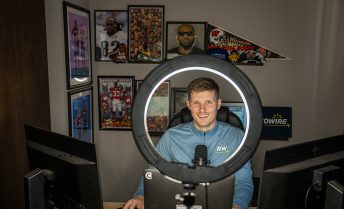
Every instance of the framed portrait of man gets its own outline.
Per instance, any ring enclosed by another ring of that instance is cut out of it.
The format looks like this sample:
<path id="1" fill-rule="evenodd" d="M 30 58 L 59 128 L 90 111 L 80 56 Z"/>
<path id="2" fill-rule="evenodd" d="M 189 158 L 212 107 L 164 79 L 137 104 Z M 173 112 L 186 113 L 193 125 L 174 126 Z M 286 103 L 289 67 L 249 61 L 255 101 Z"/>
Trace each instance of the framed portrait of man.
<path id="1" fill-rule="evenodd" d="M 194 54 L 205 54 L 205 38 L 206 28 L 207 22 L 177 22 L 167 21 L 166 24 L 166 45 L 165 43 L 166 49 L 166 59 L 171 59 L 180 56 Z"/>
<path id="2" fill-rule="evenodd" d="M 128 12 L 123 10 L 94 10 L 95 30 L 95 61 L 111 61 L 117 63 L 126 63 L 128 60 L 128 54 L 127 50 L 128 44 Z"/>

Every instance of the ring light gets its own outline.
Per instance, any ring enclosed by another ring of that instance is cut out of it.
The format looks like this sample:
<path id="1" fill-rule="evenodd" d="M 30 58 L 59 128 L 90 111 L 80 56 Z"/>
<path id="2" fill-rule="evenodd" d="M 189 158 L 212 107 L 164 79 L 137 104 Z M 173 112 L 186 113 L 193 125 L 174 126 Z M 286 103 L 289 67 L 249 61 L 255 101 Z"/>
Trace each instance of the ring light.
<path id="1" fill-rule="evenodd" d="M 162 173 L 185 183 L 192 183 L 211 182 L 219 180 L 232 174 L 247 162 L 255 150 L 258 144 L 262 127 L 262 119 L 261 104 L 259 96 L 255 88 L 247 76 L 238 68 L 230 63 L 211 56 L 203 55 L 188 55 L 178 57 L 170 60 L 156 67 L 145 79 L 141 85 L 134 101 L 132 118 L 133 122 L 133 133 L 135 141 L 141 153 L 149 163 Z M 231 83 L 239 93 L 245 105 L 247 116 L 247 120 L 246 129 L 243 140 L 233 155 L 228 158 L 224 163 L 216 167 L 197 167 L 191 168 L 189 165 L 167 161 L 157 152 L 149 135 L 146 120 L 147 111 L 150 99 L 161 83 L 176 74 L 188 71 L 197 71 L 205 71 L 216 74 Z"/>

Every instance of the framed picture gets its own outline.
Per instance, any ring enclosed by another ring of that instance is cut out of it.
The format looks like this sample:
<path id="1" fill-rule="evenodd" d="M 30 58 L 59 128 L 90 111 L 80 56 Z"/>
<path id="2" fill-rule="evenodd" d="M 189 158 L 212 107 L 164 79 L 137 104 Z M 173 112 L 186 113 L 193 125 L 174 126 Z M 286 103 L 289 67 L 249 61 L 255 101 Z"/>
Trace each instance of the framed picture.
<path id="1" fill-rule="evenodd" d="M 128 60 L 128 55 L 127 51 L 128 43 L 128 12 L 125 10 L 94 10 L 95 30 L 95 61 L 111 61 L 117 63 L 126 63 Z"/>
<path id="2" fill-rule="evenodd" d="M 135 81 L 134 76 L 98 76 L 98 96 L 99 118 L 99 130 L 132 130 L 132 109 L 134 94 L 135 86 L 134 88 Z"/>
<path id="3" fill-rule="evenodd" d="M 93 99 L 93 91 L 92 87 L 89 87 L 82 89 L 68 92 L 68 106 L 69 118 L 68 116 L 69 124 L 69 135 L 80 140 L 88 142 L 93 143 L 93 107 L 92 103 Z"/>
<path id="4" fill-rule="evenodd" d="M 240 119 L 245 129 L 246 127 L 246 123 L 247 119 L 245 106 L 243 102 L 222 102 L 222 106 L 228 107 L 230 111 L 237 115 Z"/>
<path id="5" fill-rule="evenodd" d="M 139 88 L 141 85 L 143 81 L 144 80 L 136 80 L 136 86 L 135 84 L 136 87 L 135 94 L 137 94 L 137 92 L 139 89 Z"/>
<path id="6" fill-rule="evenodd" d="M 166 45 L 165 43 L 166 49 L 166 59 L 171 59 L 178 56 L 193 54 L 205 54 L 205 42 L 206 26 L 206 22 L 177 22 L 167 21 L 166 24 Z"/>
<path id="7" fill-rule="evenodd" d="M 139 62 L 158 63 L 163 60 L 163 54 L 164 32 L 164 6 L 140 6 L 128 5 L 129 25 L 129 62 Z"/>
<path id="8" fill-rule="evenodd" d="M 154 93 L 150 101 L 147 112 L 147 121 L 148 131 L 152 134 L 160 135 L 161 134 L 167 129 L 170 118 L 169 114 L 170 108 L 170 81 L 164 81 L 157 89 Z"/>
<path id="9" fill-rule="evenodd" d="M 171 88 L 171 95 L 172 93 L 171 102 L 171 116 L 173 116 L 179 112 L 185 107 L 187 107 L 187 99 L 188 101 L 187 89 L 185 88 Z"/>
<path id="10" fill-rule="evenodd" d="M 64 22 L 65 44 L 65 53 L 67 81 L 67 89 L 70 89 L 90 84 L 92 83 L 92 76 L 91 53 L 90 49 L 91 45 L 90 36 L 90 11 L 80 7 L 64 1 L 63 4 Z"/>

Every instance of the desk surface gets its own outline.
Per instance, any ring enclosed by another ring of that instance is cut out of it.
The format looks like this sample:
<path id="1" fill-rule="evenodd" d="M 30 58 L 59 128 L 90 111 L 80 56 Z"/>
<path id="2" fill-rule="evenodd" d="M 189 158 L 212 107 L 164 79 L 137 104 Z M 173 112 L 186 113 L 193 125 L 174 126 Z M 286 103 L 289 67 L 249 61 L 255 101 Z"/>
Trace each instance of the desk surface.
<path id="1" fill-rule="evenodd" d="M 124 204 L 124 202 L 104 202 L 104 209 L 116 209 L 123 206 Z M 258 209 L 255 207 L 251 207 L 248 209 Z"/>

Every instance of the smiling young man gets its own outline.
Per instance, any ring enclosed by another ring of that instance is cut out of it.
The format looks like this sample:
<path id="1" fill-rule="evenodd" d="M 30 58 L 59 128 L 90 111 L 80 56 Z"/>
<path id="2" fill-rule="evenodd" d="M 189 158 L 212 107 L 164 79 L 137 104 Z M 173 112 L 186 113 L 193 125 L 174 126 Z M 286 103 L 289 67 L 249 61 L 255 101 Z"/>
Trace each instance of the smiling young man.
<path id="1" fill-rule="evenodd" d="M 226 123 L 216 121 L 217 111 L 221 106 L 222 101 L 219 97 L 219 88 L 217 84 L 213 79 L 207 78 L 197 78 L 190 83 L 187 89 L 188 93 L 188 98 L 187 105 L 191 112 L 193 118 L 192 122 L 180 124 L 167 130 L 161 138 L 157 146 L 157 150 L 167 161 L 187 163 L 191 165 L 194 157 L 195 147 L 198 145 L 205 145 L 208 149 L 208 157 L 211 166 L 217 166 L 223 164 L 235 151 L 238 147 L 244 135 L 243 131 Z M 250 162 L 248 162 L 235 173 L 235 185 L 232 209 L 244 209 L 248 208 L 253 192 L 252 174 Z M 133 198 L 127 202 L 123 209 L 144 208 L 143 185 L 142 179 Z"/>

